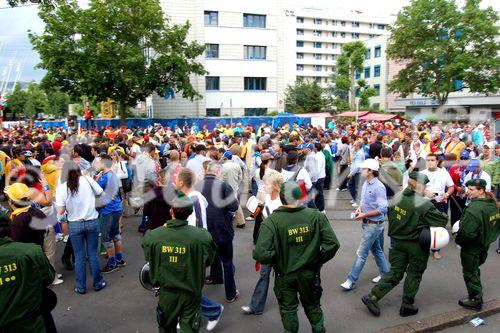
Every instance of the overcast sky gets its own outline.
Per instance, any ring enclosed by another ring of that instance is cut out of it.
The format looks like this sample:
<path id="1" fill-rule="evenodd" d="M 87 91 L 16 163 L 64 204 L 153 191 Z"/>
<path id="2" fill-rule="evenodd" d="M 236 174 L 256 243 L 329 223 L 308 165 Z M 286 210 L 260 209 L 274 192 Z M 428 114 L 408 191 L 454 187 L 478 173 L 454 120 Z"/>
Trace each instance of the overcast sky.
<path id="1" fill-rule="evenodd" d="M 17 8 L 9 8 L 4 0 L 0 0 L 0 80 L 3 80 L 3 75 L 9 66 L 9 62 L 13 64 L 10 76 L 10 81 L 14 80 L 16 76 L 16 68 L 20 68 L 22 72 L 20 81 L 29 81 L 33 80 L 38 81 L 43 77 L 43 71 L 33 69 L 39 61 L 37 53 L 33 51 L 27 36 L 28 29 L 37 32 L 43 32 L 43 24 L 37 16 L 37 5 L 30 5 Z M 290 6 L 325 7 L 335 9 L 354 9 L 373 14 L 392 14 L 396 13 L 405 5 L 409 3 L 409 0 L 351 0 L 347 2 L 343 0 L 285 0 L 285 5 Z M 483 6 L 491 5 L 498 10 L 500 9 L 500 1 L 492 0 L 483 0 Z"/>

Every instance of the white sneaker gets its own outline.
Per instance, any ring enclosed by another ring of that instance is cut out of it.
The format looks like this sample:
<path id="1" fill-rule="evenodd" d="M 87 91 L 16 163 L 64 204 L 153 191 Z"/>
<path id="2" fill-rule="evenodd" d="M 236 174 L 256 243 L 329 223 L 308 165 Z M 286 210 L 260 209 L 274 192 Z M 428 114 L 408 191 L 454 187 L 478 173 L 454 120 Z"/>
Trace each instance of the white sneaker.
<path id="1" fill-rule="evenodd" d="M 54 282 L 53 280 L 52 285 L 58 285 L 63 283 L 64 282 L 61 278 L 60 280 L 57 276 L 54 278 Z"/>
<path id="2" fill-rule="evenodd" d="M 339 189 L 337 186 L 336 191 L 341 191 L 340 188 Z"/>
<path id="3" fill-rule="evenodd" d="M 58 242 L 64 239 L 64 235 L 61 233 L 57 233 L 55 237 L 56 242 Z"/>
<path id="4" fill-rule="evenodd" d="M 358 204 L 357 203 L 353 203 L 351 206 L 354 208 L 357 208 L 358 206 Z"/>
<path id="5" fill-rule="evenodd" d="M 247 315 L 253 314 L 253 310 L 249 307 L 251 306 L 242 306 L 241 309 L 244 312 L 242 313 L 249 314 Z"/>
<path id="6" fill-rule="evenodd" d="M 69 238 L 69 234 L 65 236 L 64 236 L 63 241 L 64 243 L 68 243 L 67 242 Z"/>
<path id="7" fill-rule="evenodd" d="M 381 280 L 381 275 L 378 275 L 378 276 L 372 279 L 372 282 L 376 284 L 377 283 Z"/>
<path id="8" fill-rule="evenodd" d="M 319 212 L 326 215 L 326 211 L 324 210 L 322 211 Z"/>
<path id="9" fill-rule="evenodd" d="M 62 274 L 58 273 L 56 273 L 56 278 L 61 279 L 62 278 Z"/>
<path id="10" fill-rule="evenodd" d="M 244 219 L 247 221 L 254 221 L 254 218 L 250 216 Z"/>
<path id="11" fill-rule="evenodd" d="M 356 202 L 354 200 L 350 200 L 350 203 L 353 204 Z"/>
<path id="12" fill-rule="evenodd" d="M 206 330 L 210 332 L 210 331 L 214 330 L 217 325 L 219 322 L 223 312 L 224 308 L 221 304 L 221 310 L 219 316 L 214 320 L 209 320 L 207 324 Z"/>
<path id="13" fill-rule="evenodd" d="M 340 285 L 343 290 L 345 291 L 349 291 L 354 289 L 355 288 L 355 284 L 349 280 L 347 280 L 342 284 Z"/>

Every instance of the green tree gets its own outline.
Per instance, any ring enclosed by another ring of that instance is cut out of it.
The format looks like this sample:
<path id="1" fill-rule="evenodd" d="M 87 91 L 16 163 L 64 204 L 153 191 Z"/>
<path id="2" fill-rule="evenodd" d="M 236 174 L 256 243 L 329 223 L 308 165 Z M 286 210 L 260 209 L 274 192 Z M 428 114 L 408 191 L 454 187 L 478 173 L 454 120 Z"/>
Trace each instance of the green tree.
<path id="1" fill-rule="evenodd" d="M 288 86 L 285 93 L 285 111 L 293 113 L 312 113 L 323 112 L 331 107 L 331 98 L 327 97 L 326 90 L 320 86 L 317 82 L 299 81 L 292 85 Z"/>
<path id="2" fill-rule="evenodd" d="M 16 117 L 14 116 L 24 114 L 24 111 L 28 97 L 26 91 L 22 90 L 21 85 L 17 82 L 13 91 L 10 95 L 7 96 L 7 109 L 9 109 L 12 114 L 12 118 Z"/>
<path id="3" fill-rule="evenodd" d="M 363 109 L 368 109 L 370 106 L 370 97 L 374 96 L 376 94 L 376 90 L 368 85 L 364 79 L 359 79 L 357 82 L 358 89 L 359 103 L 359 107 Z"/>
<path id="4" fill-rule="evenodd" d="M 32 81 L 27 88 L 26 94 L 27 98 L 23 113 L 25 117 L 33 117 L 40 113 L 45 113 L 47 106 L 47 96 L 38 84 Z"/>
<path id="5" fill-rule="evenodd" d="M 359 41 L 352 42 L 346 43 L 343 46 L 341 55 L 338 57 L 336 71 L 333 78 L 334 80 L 334 84 L 333 93 L 337 93 L 336 98 L 340 100 L 336 102 L 338 108 L 339 105 L 345 106 L 348 101 L 350 109 L 355 109 L 355 94 L 358 87 L 355 77 L 356 72 L 361 72 L 367 50 L 363 43 Z"/>
<path id="6" fill-rule="evenodd" d="M 195 59 L 203 53 L 205 47 L 195 42 L 185 42 L 189 27 L 189 23 L 182 25 L 169 25 L 158 0 L 91 0 L 87 9 L 79 8 L 76 0 L 59 0 L 56 7 L 41 6 L 39 14 L 46 26 L 43 35 L 30 34 L 31 42 L 40 55 L 41 61 L 40 67 L 48 71 L 41 83 L 46 87 L 58 87 L 73 98 L 85 95 L 95 97 L 98 101 L 110 98 L 118 103 L 122 120 L 126 110 L 155 92 L 163 96 L 167 87 L 181 93 L 183 97 L 191 99 L 201 97 L 190 83 L 189 74 L 205 75 L 206 71 Z"/>
<path id="7" fill-rule="evenodd" d="M 472 92 L 487 93 L 498 91 L 500 84 L 500 64 L 498 36 L 498 14 L 490 7 L 486 9 L 479 9 L 480 0 L 466 0 L 463 7 L 459 8 L 455 1 L 445 0 L 412 0 L 409 6 L 404 7 L 397 17 L 395 24 L 390 28 L 391 32 L 390 42 L 387 51 L 388 57 L 396 61 L 406 65 L 389 85 L 389 89 L 405 97 L 412 93 L 417 93 L 437 100 L 440 105 L 445 104 L 450 92 L 466 89 Z"/>
<path id="8" fill-rule="evenodd" d="M 53 115 L 60 118 L 67 116 L 68 112 L 68 107 L 70 103 L 70 97 L 65 93 L 58 90 L 53 90 L 48 92 L 47 93 L 47 103 L 46 108 L 44 112 L 46 114 Z"/>

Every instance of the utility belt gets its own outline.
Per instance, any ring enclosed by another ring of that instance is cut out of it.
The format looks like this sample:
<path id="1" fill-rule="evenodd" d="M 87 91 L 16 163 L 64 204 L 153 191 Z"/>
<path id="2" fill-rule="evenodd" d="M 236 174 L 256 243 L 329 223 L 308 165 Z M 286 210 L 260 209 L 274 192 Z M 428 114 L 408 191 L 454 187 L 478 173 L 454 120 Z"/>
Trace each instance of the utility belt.
<path id="1" fill-rule="evenodd" d="M 366 224 L 381 224 L 385 222 L 384 220 L 380 221 L 376 221 L 365 218 L 363 218 L 362 222 Z"/>

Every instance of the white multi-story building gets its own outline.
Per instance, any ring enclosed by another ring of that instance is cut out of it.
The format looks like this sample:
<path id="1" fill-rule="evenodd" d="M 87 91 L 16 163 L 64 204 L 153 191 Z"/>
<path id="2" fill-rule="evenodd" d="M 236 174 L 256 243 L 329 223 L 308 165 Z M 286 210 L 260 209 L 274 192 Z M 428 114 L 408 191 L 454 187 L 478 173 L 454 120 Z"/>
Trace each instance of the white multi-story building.
<path id="1" fill-rule="evenodd" d="M 172 23 L 184 23 L 188 20 L 191 24 L 189 38 L 207 46 L 204 55 L 198 59 L 209 73 L 205 76 L 191 76 L 191 82 L 194 87 L 204 98 L 193 101 L 183 99 L 180 93 L 173 99 L 166 100 L 156 95 L 148 98 L 148 108 L 149 116 L 170 118 L 186 116 L 226 116 L 261 115 L 278 109 L 279 100 L 284 98 L 278 94 L 284 90 L 283 71 L 282 63 L 278 60 L 283 57 L 282 34 L 282 0 L 233 1 L 229 0 L 161 0 L 164 12 L 169 16 Z"/>
<path id="2" fill-rule="evenodd" d="M 160 0 L 164 11 L 169 16 L 172 23 L 184 23 L 189 20 L 191 26 L 188 38 L 207 46 L 204 55 L 198 59 L 209 73 L 204 76 L 190 76 L 192 85 L 204 98 L 192 101 L 184 99 L 180 93 L 176 94 L 174 99 L 165 99 L 156 95 L 147 98 L 147 109 L 149 117 L 169 118 L 207 116 L 227 116 L 262 115 L 274 111 L 283 111 L 286 86 L 302 79 L 315 80 L 325 86 L 331 83 L 336 61 L 344 43 L 356 40 L 364 41 L 388 34 L 389 18 L 371 16 L 355 11 L 344 12 L 310 8 L 301 9 L 285 8 L 282 0 L 231 1 L 227 0 Z M 385 92 L 385 85 L 380 94 Z M 381 49 L 385 53 L 385 46 Z M 380 102 L 380 109 L 384 108 Z"/>
<path id="3" fill-rule="evenodd" d="M 387 36 L 381 36 L 369 39 L 364 42 L 367 49 L 363 69 L 361 73 L 356 73 L 356 79 L 363 78 L 369 87 L 373 88 L 376 92 L 374 96 L 370 98 L 370 105 L 375 110 L 388 110 L 387 93 L 388 95 L 387 87 L 389 68 L 386 54 L 387 42 Z"/>

